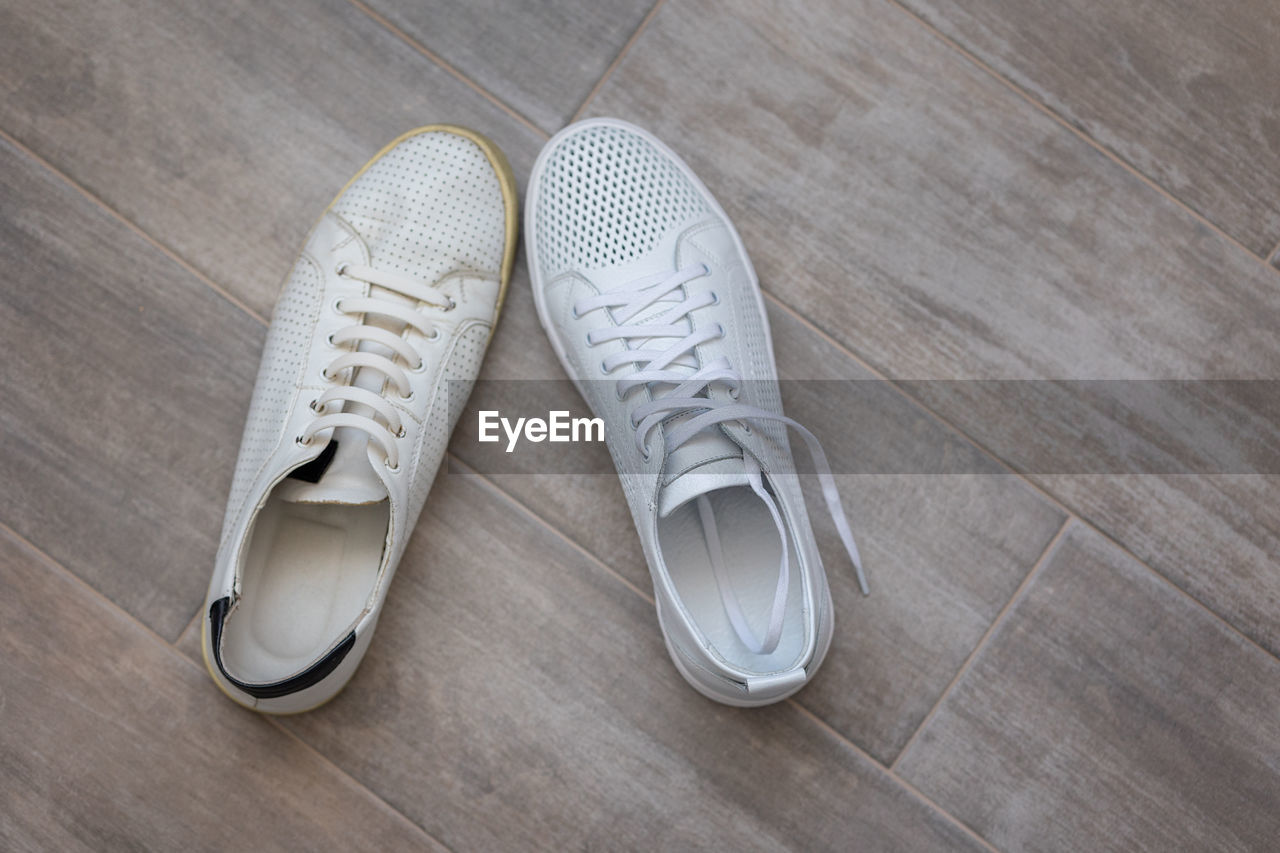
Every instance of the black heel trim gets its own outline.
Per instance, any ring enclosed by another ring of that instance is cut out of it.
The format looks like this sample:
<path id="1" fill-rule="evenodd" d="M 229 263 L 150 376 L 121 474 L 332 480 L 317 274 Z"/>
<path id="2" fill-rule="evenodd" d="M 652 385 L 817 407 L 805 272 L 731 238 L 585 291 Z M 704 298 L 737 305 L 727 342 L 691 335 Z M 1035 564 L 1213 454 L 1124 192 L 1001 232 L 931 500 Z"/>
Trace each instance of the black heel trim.
<path id="1" fill-rule="evenodd" d="M 209 610 L 210 628 L 210 638 L 214 662 L 222 676 L 237 689 L 257 698 L 267 699 L 283 697 L 315 685 L 332 673 L 355 645 L 356 638 L 354 630 L 336 647 L 323 658 L 299 674 L 277 682 L 252 684 L 240 681 L 231 676 L 224 667 L 221 654 L 221 642 L 224 620 L 230 608 L 230 597 L 224 597 L 214 602 Z"/>

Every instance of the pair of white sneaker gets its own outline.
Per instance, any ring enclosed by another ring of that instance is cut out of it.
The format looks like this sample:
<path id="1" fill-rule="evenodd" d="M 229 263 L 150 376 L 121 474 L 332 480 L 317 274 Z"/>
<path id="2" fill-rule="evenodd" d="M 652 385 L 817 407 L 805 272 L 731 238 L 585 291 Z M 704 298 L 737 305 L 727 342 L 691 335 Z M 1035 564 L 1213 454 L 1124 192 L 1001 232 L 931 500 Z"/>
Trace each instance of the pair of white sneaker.
<path id="1" fill-rule="evenodd" d="M 372 637 L 391 580 L 447 447 L 467 383 L 475 379 L 511 275 L 517 239 L 516 184 L 503 154 L 480 134 L 449 125 L 412 130 L 386 147 L 349 182 L 317 223 L 287 280 L 269 330 L 240 452 L 203 621 L 203 651 L 212 677 L 233 700 L 264 712 L 307 711 L 335 695 L 352 676 Z M 537 312 L 564 367 L 606 429 L 606 435 L 653 577 L 659 620 L 672 660 L 691 685 L 710 698 L 733 705 L 763 705 L 790 696 L 813 676 L 829 648 L 834 615 L 787 439 L 788 427 L 800 433 L 813 456 L 831 513 L 862 581 L 857 553 L 821 448 L 809 432 L 782 414 L 768 325 L 756 278 L 737 234 L 717 202 L 681 160 L 653 136 L 621 121 L 592 120 L 572 125 L 547 143 L 532 171 L 526 203 L 526 248 Z"/>

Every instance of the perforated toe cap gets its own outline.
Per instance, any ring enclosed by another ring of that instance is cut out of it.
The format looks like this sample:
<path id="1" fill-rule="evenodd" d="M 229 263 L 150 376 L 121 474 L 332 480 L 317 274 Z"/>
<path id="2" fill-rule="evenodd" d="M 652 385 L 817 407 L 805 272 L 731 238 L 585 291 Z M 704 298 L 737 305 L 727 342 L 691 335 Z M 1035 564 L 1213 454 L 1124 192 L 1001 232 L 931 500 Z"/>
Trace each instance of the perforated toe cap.
<path id="1" fill-rule="evenodd" d="M 474 141 L 443 129 L 410 135 L 380 157 L 343 192 L 332 210 L 353 226 L 367 244 L 375 267 L 405 273 L 425 282 L 434 282 L 452 271 L 467 270 L 497 276 L 502 266 L 506 240 L 504 199 L 499 176 L 483 150 Z"/>
<path id="2" fill-rule="evenodd" d="M 651 251 L 666 232 L 710 210 L 701 192 L 668 155 L 636 131 L 615 123 L 589 123 L 568 132 L 546 156 L 538 177 L 534 227 L 540 271 L 547 279 L 569 270 L 591 270 L 624 264 Z"/>

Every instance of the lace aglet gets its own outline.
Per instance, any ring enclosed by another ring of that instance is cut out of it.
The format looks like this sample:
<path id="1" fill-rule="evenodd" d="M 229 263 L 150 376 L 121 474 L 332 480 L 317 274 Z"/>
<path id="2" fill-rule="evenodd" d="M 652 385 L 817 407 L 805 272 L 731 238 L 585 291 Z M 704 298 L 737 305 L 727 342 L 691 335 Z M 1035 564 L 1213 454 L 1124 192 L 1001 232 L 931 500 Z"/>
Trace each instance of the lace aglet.
<path id="1" fill-rule="evenodd" d="M 864 597 L 869 596 L 869 589 L 863 568 L 860 560 L 854 563 L 856 575 L 861 592 Z"/>

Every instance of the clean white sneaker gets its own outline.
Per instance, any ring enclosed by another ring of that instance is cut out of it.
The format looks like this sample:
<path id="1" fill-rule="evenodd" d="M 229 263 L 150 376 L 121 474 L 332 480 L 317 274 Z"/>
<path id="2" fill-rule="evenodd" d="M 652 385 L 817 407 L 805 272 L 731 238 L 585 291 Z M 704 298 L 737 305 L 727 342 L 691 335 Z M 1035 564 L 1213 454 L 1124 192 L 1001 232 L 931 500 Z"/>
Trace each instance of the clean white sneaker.
<path id="1" fill-rule="evenodd" d="M 558 356 L 596 416 L 600 417 L 651 570 L 660 625 L 675 666 L 698 691 L 727 705 L 754 706 L 775 702 L 799 690 L 815 673 L 830 646 L 833 616 L 828 586 L 811 530 L 787 437 L 788 427 L 804 438 L 818 471 L 828 506 L 865 591 L 860 561 L 825 456 L 811 432 L 783 415 L 768 324 L 758 283 L 738 235 L 720 206 L 684 162 L 652 135 L 623 121 L 596 118 L 567 127 L 547 143 L 533 168 L 526 201 L 525 242 L 537 312 Z"/>
<path id="2" fill-rule="evenodd" d="M 308 710 L 333 697 L 351 677 L 369 644 L 389 586 L 486 349 L 510 277 L 516 245 L 517 217 L 515 184 L 505 157 L 489 140 L 467 129 L 441 125 L 414 130 L 389 144 L 348 183 L 314 227 L 285 284 L 269 329 L 244 433 L 203 620 L 203 652 L 213 679 L 233 700 L 261 711 L 287 713 Z"/>

